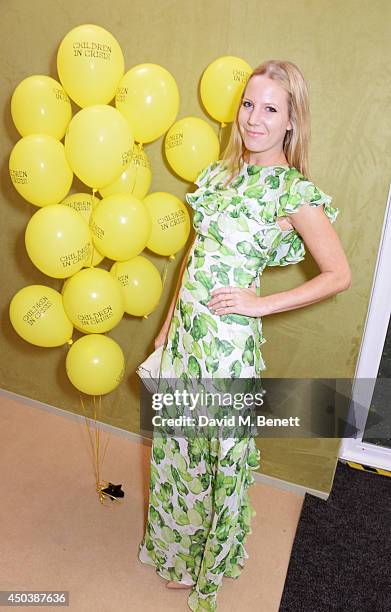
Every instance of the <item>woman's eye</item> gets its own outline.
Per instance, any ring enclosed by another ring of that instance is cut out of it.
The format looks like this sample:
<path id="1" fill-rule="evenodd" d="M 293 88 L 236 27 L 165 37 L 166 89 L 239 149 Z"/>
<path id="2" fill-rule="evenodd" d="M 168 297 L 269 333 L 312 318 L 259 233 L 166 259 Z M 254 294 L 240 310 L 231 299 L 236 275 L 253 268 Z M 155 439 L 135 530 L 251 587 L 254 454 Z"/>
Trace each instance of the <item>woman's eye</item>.
<path id="1" fill-rule="evenodd" d="M 243 106 L 248 107 L 247 105 L 250 105 L 251 107 L 251 102 L 247 101 L 244 101 L 243 104 Z"/>
<path id="2" fill-rule="evenodd" d="M 273 112 L 277 112 L 275 108 L 270 106 L 265 107 L 268 108 L 272 109 Z"/>

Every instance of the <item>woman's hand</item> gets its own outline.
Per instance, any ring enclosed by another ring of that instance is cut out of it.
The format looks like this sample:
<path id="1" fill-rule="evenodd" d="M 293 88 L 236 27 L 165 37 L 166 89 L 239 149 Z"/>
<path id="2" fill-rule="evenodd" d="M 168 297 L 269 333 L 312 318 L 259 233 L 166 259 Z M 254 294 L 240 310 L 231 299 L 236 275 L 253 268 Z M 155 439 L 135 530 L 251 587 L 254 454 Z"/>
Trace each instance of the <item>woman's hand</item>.
<path id="1" fill-rule="evenodd" d="M 213 314 L 221 315 L 233 313 L 253 317 L 259 317 L 268 314 L 266 308 L 262 311 L 262 298 L 256 294 L 255 280 L 249 288 L 244 288 L 228 286 L 216 289 L 211 292 L 212 299 L 208 302 L 208 306 Z"/>

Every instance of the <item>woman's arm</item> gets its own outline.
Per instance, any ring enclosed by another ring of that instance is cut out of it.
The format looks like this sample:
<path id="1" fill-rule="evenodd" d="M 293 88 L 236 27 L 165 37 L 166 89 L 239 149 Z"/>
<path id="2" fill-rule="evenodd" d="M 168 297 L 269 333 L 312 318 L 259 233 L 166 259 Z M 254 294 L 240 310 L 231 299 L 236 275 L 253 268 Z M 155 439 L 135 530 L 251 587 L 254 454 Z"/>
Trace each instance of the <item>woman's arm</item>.
<path id="1" fill-rule="evenodd" d="M 351 286 L 351 271 L 341 243 L 338 236 L 324 212 L 322 207 L 316 208 L 304 203 L 297 212 L 288 216 L 289 221 L 301 236 L 304 242 L 320 269 L 320 274 L 314 278 L 290 290 L 280 292 L 259 298 L 262 314 L 272 314 L 286 311 L 306 306 L 324 299 L 347 289 Z"/>
<path id="2" fill-rule="evenodd" d="M 293 289 L 271 294 L 267 296 L 258 296 L 253 289 L 226 286 L 215 289 L 211 292 L 211 299 L 208 303 L 211 312 L 219 315 L 235 313 L 253 317 L 260 317 L 303 307 L 322 300 L 347 289 L 351 286 L 351 274 L 349 265 L 341 243 L 338 236 L 321 207 L 315 208 L 305 203 L 293 214 L 289 215 L 288 219 L 300 235 L 320 268 L 320 274 L 308 281 Z"/>

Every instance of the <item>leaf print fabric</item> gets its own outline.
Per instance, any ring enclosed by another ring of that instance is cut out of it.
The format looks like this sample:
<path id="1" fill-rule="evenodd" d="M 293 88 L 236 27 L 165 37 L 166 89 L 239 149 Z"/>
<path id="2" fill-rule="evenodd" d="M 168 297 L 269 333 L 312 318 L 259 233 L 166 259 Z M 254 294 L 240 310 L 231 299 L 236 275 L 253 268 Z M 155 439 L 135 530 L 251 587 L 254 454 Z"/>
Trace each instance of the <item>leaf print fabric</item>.
<path id="1" fill-rule="evenodd" d="M 311 206 L 324 206 L 324 212 L 332 224 L 335 222 L 340 212 L 339 208 L 331 206 L 332 198 L 303 177 L 299 175 L 292 183 L 289 190 L 280 196 L 277 207 L 277 217 L 284 216 L 297 212 L 301 206 L 306 202 Z M 267 266 L 283 266 L 300 262 L 305 259 L 305 247 L 302 239 L 298 233 L 294 230 L 281 231 L 281 237 L 270 254 Z"/>
<path id="2" fill-rule="evenodd" d="M 245 538 L 251 531 L 251 519 L 255 513 L 248 496 L 248 488 L 254 481 L 251 470 L 259 467 L 259 451 L 255 446 L 254 439 L 236 439 L 222 440 L 202 437 L 191 439 L 155 436 L 151 461 L 150 498 L 146 532 L 139 553 L 139 560 L 155 567 L 158 574 L 164 578 L 193 586 L 188 598 L 189 608 L 196 612 L 216 609 L 216 595 L 224 576 L 237 578 L 248 555 L 244 547 Z"/>
<path id="3" fill-rule="evenodd" d="M 236 177 L 224 188 L 227 169 L 224 161 L 216 161 L 203 170 L 196 180 L 197 190 L 186 195 L 187 202 L 194 209 L 193 220 L 196 238 L 186 263 L 160 366 L 161 382 L 177 379 L 185 382 L 208 379 L 258 379 L 266 367 L 260 348 L 266 341 L 263 335 L 261 319 L 233 313 L 222 315 L 212 314 L 207 305 L 213 290 L 223 286 L 249 287 L 254 281 L 259 295 L 262 272 L 269 266 L 298 263 L 305 255 L 302 239 L 296 231 L 281 231 L 276 218 L 295 211 L 306 201 L 315 206 L 322 205 L 330 221 L 334 222 L 339 211 L 331 206 L 331 199 L 295 169 L 287 166 L 263 166 L 244 164 Z M 251 529 L 251 519 L 255 514 L 248 496 L 248 488 L 254 481 L 250 470 L 260 468 L 260 453 L 253 436 L 234 437 L 154 435 L 151 457 L 150 495 L 146 531 L 139 548 L 139 560 L 155 567 L 157 573 L 168 580 L 175 580 L 192 586 L 188 599 L 188 607 L 195 612 L 216 610 L 216 596 L 224 576 L 237 578 L 248 556 L 243 545 Z M 176 415 L 181 409 L 176 405 L 173 409 Z"/>

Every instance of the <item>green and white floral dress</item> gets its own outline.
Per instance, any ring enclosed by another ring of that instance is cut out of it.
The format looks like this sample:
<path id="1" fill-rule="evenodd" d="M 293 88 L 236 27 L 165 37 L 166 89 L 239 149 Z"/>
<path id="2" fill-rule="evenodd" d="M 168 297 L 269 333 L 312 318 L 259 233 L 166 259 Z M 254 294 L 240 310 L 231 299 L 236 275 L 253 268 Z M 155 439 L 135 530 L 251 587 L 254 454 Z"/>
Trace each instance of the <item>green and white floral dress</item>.
<path id="1" fill-rule="evenodd" d="M 331 205 L 331 198 L 295 169 L 287 166 L 261 166 L 244 163 L 238 175 L 224 188 L 223 183 L 227 171 L 224 161 L 216 161 L 203 170 L 196 180 L 197 190 L 186 195 L 186 200 L 194 210 L 193 225 L 196 231 L 196 240 L 189 254 L 162 358 L 160 373 L 161 379 L 258 378 L 266 368 L 260 348 L 264 341 L 261 319 L 237 314 L 216 315 L 207 306 L 213 290 L 222 286 L 248 287 L 254 282 L 260 295 L 260 276 L 267 266 L 283 266 L 297 263 L 305 258 L 305 248 L 300 235 L 294 230 L 281 231 L 276 218 L 293 213 L 306 201 L 312 206 L 324 205 L 324 212 L 333 223 L 340 211 Z M 137 555 L 142 562 L 153 565 L 160 576 L 193 586 L 188 597 L 188 607 L 194 611 L 215 610 L 217 592 L 224 576 L 237 578 L 248 556 L 244 547 L 245 538 L 251 531 L 251 518 L 255 513 L 248 496 L 248 488 L 254 481 L 251 470 L 260 467 L 260 453 L 253 436 L 225 438 L 154 436 L 151 459 L 150 497 L 146 530 Z"/>

